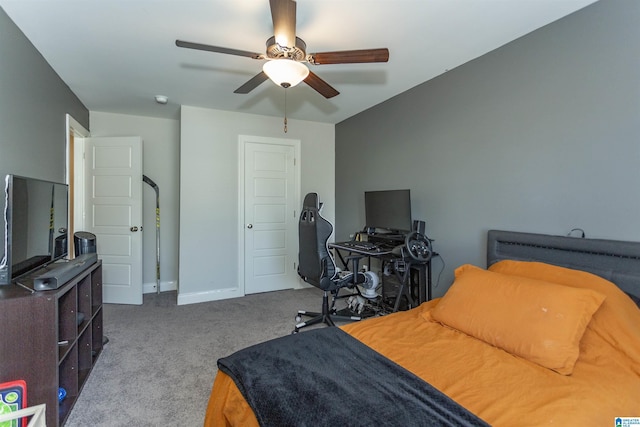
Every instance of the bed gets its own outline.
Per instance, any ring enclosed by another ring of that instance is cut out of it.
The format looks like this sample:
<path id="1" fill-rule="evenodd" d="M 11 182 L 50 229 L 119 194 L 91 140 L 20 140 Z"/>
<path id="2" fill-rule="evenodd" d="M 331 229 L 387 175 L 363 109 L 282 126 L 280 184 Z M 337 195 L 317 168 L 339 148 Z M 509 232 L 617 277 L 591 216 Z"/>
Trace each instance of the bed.
<path id="1" fill-rule="evenodd" d="M 615 425 L 616 417 L 640 417 L 640 243 L 492 230 L 487 235 L 487 269 L 465 264 L 456 268 L 454 282 L 444 297 L 428 301 L 414 309 L 333 328 L 314 329 L 248 348 L 221 360 L 205 416 L 205 426 L 298 425 L 470 425 L 518 426 Z"/>

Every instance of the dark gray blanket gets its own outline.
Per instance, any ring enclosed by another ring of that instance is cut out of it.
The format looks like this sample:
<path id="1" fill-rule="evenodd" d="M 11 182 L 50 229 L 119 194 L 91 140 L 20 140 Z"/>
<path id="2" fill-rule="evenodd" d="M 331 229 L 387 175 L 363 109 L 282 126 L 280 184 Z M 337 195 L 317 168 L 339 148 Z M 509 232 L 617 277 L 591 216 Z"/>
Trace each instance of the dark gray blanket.
<path id="1" fill-rule="evenodd" d="M 251 407 L 262 426 L 423 426 L 489 426 L 485 422 L 418 377 L 336 327 L 326 327 L 283 337 L 250 347 L 218 360 L 218 368 L 231 377 Z"/>

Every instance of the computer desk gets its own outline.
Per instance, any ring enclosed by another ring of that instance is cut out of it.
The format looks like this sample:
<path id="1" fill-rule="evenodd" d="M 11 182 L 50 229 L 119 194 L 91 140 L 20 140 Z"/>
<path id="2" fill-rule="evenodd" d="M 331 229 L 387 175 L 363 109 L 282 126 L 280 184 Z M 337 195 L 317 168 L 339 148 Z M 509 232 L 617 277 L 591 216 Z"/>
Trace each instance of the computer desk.
<path id="1" fill-rule="evenodd" d="M 431 259 L 439 255 L 435 252 L 430 260 L 426 262 L 418 262 L 412 259 L 393 254 L 393 250 L 385 246 L 381 246 L 372 250 L 354 247 L 354 241 L 347 241 L 345 242 L 339 242 L 329 243 L 328 247 L 333 249 L 345 268 L 349 269 L 355 273 L 358 269 L 359 259 L 366 257 L 380 260 L 383 268 L 386 263 L 391 263 L 395 264 L 399 261 L 404 261 L 409 267 L 409 272 L 404 279 L 400 277 L 401 282 L 406 281 L 404 284 L 404 292 L 397 294 L 393 312 L 398 310 L 400 300 L 403 294 L 408 298 L 410 304 L 414 301 L 411 292 L 411 270 L 417 271 L 418 275 L 418 302 L 415 306 L 432 299 L 432 282 Z M 348 253 L 346 258 L 342 253 Z M 348 261 L 351 261 L 351 267 L 349 267 Z"/>

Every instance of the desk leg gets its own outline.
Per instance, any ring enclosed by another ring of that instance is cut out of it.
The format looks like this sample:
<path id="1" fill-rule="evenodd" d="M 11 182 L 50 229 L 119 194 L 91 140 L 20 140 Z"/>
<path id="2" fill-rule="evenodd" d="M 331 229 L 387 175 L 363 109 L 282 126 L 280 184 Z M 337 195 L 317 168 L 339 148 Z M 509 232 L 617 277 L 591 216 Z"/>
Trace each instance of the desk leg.
<path id="1" fill-rule="evenodd" d="M 354 256 L 352 255 L 346 258 L 350 259 L 352 264 L 351 269 L 353 275 L 352 278 L 352 282 L 355 286 L 356 285 L 358 284 L 358 280 L 359 262 L 362 257 L 363 256 Z"/>
<path id="2" fill-rule="evenodd" d="M 407 298 L 407 302 L 410 308 L 416 308 L 412 295 L 411 286 L 411 273 L 412 265 L 405 265 L 405 269 L 402 275 L 398 272 L 396 267 L 394 267 L 396 276 L 400 282 L 400 286 L 395 301 L 394 305 L 393 312 L 397 312 L 399 308 L 399 305 L 403 295 Z"/>
<path id="3" fill-rule="evenodd" d="M 426 272 L 427 266 L 423 264 L 418 266 L 418 284 L 419 304 L 425 302 L 427 295 L 426 296 L 427 286 L 427 276 Z"/>
<path id="4" fill-rule="evenodd" d="M 425 263 L 417 266 L 418 270 L 418 284 L 419 304 L 423 303 L 432 299 L 432 288 L 431 260 Z"/>
<path id="5" fill-rule="evenodd" d="M 430 259 L 427 263 L 427 292 L 427 301 L 430 301 L 432 298 L 432 264 Z"/>

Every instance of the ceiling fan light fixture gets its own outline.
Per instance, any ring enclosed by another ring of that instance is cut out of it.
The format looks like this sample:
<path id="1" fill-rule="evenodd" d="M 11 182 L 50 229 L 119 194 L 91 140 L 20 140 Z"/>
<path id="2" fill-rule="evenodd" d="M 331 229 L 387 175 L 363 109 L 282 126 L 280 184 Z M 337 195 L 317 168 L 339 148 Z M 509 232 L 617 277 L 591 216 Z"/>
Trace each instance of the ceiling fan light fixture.
<path id="1" fill-rule="evenodd" d="M 266 62 L 263 66 L 263 72 L 276 84 L 286 88 L 295 86 L 305 79 L 309 74 L 309 69 L 302 63 L 292 60 L 282 58 L 284 59 L 276 59 Z"/>

